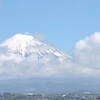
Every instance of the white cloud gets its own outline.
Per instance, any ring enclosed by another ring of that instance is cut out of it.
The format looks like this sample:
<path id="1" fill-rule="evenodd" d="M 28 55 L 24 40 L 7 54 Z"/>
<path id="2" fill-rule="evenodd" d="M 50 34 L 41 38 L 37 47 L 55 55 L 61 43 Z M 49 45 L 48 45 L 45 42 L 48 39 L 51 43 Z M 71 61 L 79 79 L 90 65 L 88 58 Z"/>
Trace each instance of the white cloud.
<path id="1" fill-rule="evenodd" d="M 37 39 L 43 42 L 47 41 L 48 39 L 48 37 L 47 36 L 40 33 L 34 33 L 33 36 Z"/>
<path id="2" fill-rule="evenodd" d="M 97 32 L 93 34 L 92 35 L 85 38 L 86 39 L 80 40 L 80 41 L 76 43 L 74 51 L 74 56 L 75 62 L 80 69 L 81 69 L 80 71 L 85 74 L 91 75 L 95 75 L 100 73 L 100 33 L 98 32 Z"/>
<path id="3" fill-rule="evenodd" d="M 58 58 L 57 60 L 56 56 L 50 55 L 49 57 L 48 55 L 43 57 L 44 58 L 38 59 L 38 57 L 34 55 L 32 55 L 30 56 L 25 58 L 19 55 L 10 53 L 11 54 L 6 55 L 2 53 L 1 55 L 0 53 L 0 79 L 18 78 L 40 77 L 59 77 L 64 76 L 67 71 L 69 71 L 70 60 L 67 61 L 67 59 L 64 59 L 62 60 Z"/>

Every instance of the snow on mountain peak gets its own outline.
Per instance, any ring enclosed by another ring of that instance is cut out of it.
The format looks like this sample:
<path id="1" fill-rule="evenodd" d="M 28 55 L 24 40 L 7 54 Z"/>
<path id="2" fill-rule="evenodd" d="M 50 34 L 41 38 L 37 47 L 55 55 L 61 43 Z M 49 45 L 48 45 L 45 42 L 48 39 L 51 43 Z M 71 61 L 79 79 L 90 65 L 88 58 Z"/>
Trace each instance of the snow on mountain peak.
<path id="1" fill-rule="evenodd" d="M 22 34 L 16 34 L 16 35 L 7 40 L 3 43 L 2 42 L 1 46 L 5 46 L 9 48 L 9 50 L 10 50 L 16 53 L 19 53 L 23 56 L 27 55 L 25 54 L 28 53 L 27 48 L 29 50 L 29 47 L 32 46 L 41 45 L 41 42 L 37 41 L 39 40 L 33 39 L 35 38 L 30 35 Z M 30 52 L 31 51 L 29 51 L 29 52 Z"/>
<path id="2" fill-rule="evenodd" d="M 59 50 L 49 46 L 39 41 L 32 36 L 28 34 L 16 34 L 16 35 L 7 40 L 0 45 L 0 47 L 5 47 L 9 48 L 9 51 L 14 53 L 19 54 L 23 56 L 27 56 L 31 54 L 35 54 L 39 56 L 37 57 L 41 57 L 45 55 L 46 54 L 52 54 L 59 57 L 59 56 L 63 56 L 65 54 Z"/>

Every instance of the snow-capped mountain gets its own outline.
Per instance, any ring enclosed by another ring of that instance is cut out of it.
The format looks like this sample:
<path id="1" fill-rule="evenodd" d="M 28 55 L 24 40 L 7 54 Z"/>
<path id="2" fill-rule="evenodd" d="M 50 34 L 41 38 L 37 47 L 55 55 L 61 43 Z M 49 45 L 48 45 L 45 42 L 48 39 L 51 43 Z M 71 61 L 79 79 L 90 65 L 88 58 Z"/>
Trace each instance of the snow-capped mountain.
<path id="1" fill-rule="evenodd" d="M 70 63 L 72 59 L 72 58 L 61 51 L 57 49 L 47 45 L 41 42 L 32 36 L 28 34 L 17 34 L 0 44 L 0 79 L 9 78 L 18 78 L 18 77 L 22 78 L 39 77 L 40 77 L 61 76 L 66 75 L 64 74 L 68 71 L 69 73 Z"/>
<path id="2" fill-rule="evenodd" d="M 5 47 L 9 49 L 9 53 L 10 52 L 22 55 L 23 57 L 28 56 L 32 54 L 35 54 L 39 56 L 37 57 L 42 57 L 48 54 L 50 54 L 54 55 L 58 57 L 62 56 L 66 56 L 64 53 L 57 49 L 49 46 L 39 41 L 32 36 L 31 35 L 23 34 L 16 34 L 16 35 L 7 40 L 1 44 L 0 43 L 0 48 Z M 71 58 L 70 57 L 70 56 L 67 55 L 67 57 Z"/>

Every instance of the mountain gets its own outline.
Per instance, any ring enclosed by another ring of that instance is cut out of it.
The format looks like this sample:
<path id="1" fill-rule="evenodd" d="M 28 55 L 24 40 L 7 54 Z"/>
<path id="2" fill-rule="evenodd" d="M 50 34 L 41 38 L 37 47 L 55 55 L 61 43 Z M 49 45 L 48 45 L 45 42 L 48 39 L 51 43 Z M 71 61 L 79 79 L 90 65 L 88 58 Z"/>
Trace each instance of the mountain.
<path id="1" fill-rule="evenodd" d="M 58 57 L 65 56 L 69 58 L 71 57 L 69 56 L 64 54 L 64 53 L 57 49 L 49 46 L 41 42 L 33 37 L 34 36 L 23 34 L 16 34 L 16 35 L 7 40 L 1 44 L 0 43 L 0 48 L 2 48 L 7 47 L 5 48 L 9 49 L 10 52 L 22 55 L 23 57 L 28 56 L 32 54 L 35 54 L 39 57 L 43 57 L 43 56 L 51 54 L 56 56 Z"/>
<path id="2" fill-rule="evenodd" d="M 0 79 L 17 78 L 22 78 L 39 77 L 59 77 L 64 76 L 67 72 L 70 66 L 69 66 L 72 59 L 69 55 L 67 55 L 58 49 L 54 48 L 43 43 L 38 40 L 32 36 L 28 34 L 16 34 L 2 43 L 0 45 Z"/>

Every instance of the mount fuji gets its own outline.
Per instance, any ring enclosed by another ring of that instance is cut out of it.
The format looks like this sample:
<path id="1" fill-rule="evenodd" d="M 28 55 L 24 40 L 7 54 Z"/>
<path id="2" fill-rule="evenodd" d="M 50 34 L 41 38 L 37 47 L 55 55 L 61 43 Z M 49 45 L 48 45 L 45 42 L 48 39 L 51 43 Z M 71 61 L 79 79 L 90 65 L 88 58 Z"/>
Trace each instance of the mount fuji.
<path id="1" fill-rule="evenodd" d="M 0 44 L 0 48 L 4 48 L 4 47 L 8 48 L 8 49 L 10 52 L 22 55 L 23 57 L 28 56 L 32 54 L 36 55 L 41 58 L 42 57 L 49 54 L 55 55 L 57 57 L 66 56 L 67 58 L 71 58 L 67 55 L 67 57 L 64 53 L 59 50 L 49 46 L 39 41 L 32 36 L 31 35 L 21 34 L 16 34 L 16 35 L 5 41 L 4 43 Z"/>
<path id="2" fill-rule="evenodd" d="M 66 76 L 66 74 L 70 73 L 69 68 L 70 70 L 70 65 L 72 61 L 72 57 L 71 57 L 68 55 L 67 55 L 58 49 L 54 48 L 43 43 L 38 40 L 32 36 L 28 34 L 16 34 L 2 43 L 0 45 L 0 92 L 32 92 L 33 90 L 39 92 L 53 91 L 55 91 L 55 89 L 56 87 L 56 91 L 61 90 L 61 91 L 63 90 L 59 88 L 64 85 L 65 86 L 66 82 L 64 82 L 64 84 L 58 78 L 62 79 L 61 78 Z M 66 88 L 64 87 L 63 87 L 64 90 Z M 54 86 L 55 88 L 53 88 Z"/>
<path id="3" fill-rule="evenodd" d="M 2 79 L 8 78 L 6 79 L 13 78 L 22 78 L 39 77 L 54 77 L 61 76 L 65 75 L 65 74 L 69 68 L 69 65 L 72 59 L 69 55 L 67 55 L 61 51 L 57 49 L 47 45 L 41 42 L 32 36 L 28 34 L 17 34 L 0 44 L 0 79 L 4 78 Z"/>

